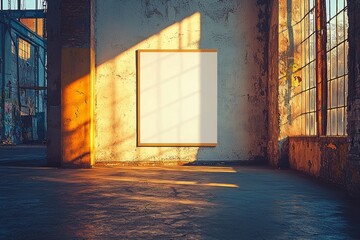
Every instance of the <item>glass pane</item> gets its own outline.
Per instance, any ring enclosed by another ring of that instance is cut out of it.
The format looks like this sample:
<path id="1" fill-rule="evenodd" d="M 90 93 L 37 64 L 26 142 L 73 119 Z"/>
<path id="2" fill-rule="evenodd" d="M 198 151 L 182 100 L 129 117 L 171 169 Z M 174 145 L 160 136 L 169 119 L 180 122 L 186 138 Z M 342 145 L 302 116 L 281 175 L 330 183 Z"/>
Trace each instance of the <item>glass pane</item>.
<path id="1" fill-rule="evenodd" d="M 344 87 L 345 91 L 344 89 L 345 101 L 344 99 L 345 103 L 345 107 L 347 104 L 348 90 L 348 78 L 347 74 L 344 78 Z"/>
<path id="2" fill-rule="evenodd" d="M 337 79 L 333 80 L 331 82 L 331 106 L 332 108 L 337 106 Z"/>
<path id="3" fill-rule="evenodd" d="M 304 91 L 305 89 L 305 68 L 302 68 L 301 71 L 301 75 L 302 79 L 301 84 L 301 91 Z"/>
<path id="4" fill-rule="evenodd" d="M 346 40 L 344 43 L 345 48 L 344 46 L 344 56 L 345 54 L 344 59 L 344 69 L 345 73 L 348 73 L 348 43 Z"/>
<path id="5" fill-rule="evenodd" d="M 343 40 L 344 42 L 344 21 L 343 12 L 342 12 L 338 14 L 337 19 L 337 29 L 338 43 L 342 42 Z"/>
<path id="6" fill-rule="evenodd" d="M 305 112 L 309 112 L 309 92 L 308 89 L 305 93 Z"/>
<path id="7" fill-rule="evenodd" d="M 310 121 L 309 114 L 306 114 L 305 117 L 306 120 L 305 121 L 306 129 L 305 134 L 308 135 L 309 135 L 310 131 L 309 132 L 310 128 Z"/>
<path id="8" fill-rule="evenodd" d="M 329 0 L 326 0 L 326 15 L 327 23 L 330 19 L 330 11 Z"/>
<path id="9" fill-rule="evenodd" d="M 315 12 L 313 9 L 311 12 L 310 10 L 309 17 L 309 28 L 310 34 L 314 32 L 315 26 L 315 21 L 314 12 Z"/>
<path id="10" fill-rule="evenodd" d="M 331 135 L 337 135 L 337 109 L 332 109 L 331 112 Z"/>
<path id="11" fill-rule="evenodd" d="M 328 81 L 327 84 L 327 108 L 329 109 L 331 105 L 331 87 L 330 89 L 331 85 L 331 81 Z"/>
<path id="12" fill-rule="evenodd" d="M 348 31 L 349 27 L 348 22 L 348 12 L 346 8 L 344 11 L 344 15 L 345 29 L 345 39 L 349 38 L 348 37 Z"/>
<path id="13" fill-rule="evenodd" d="M 307 15 L 304 19 L 304 35 L 303 39 L 307 38 L 308 34 L 309 25 L 308 18 Z"/>
<path id="14" fill-rule="evenodd" d="M 316 40 L 315 36 L 316 38 L 315 34 L 313 34 L 311 40 L 312 40 L 311 42 L 311 46 L 312 56 L 311 60 L 314 60 L 316 57 Z"/>
<path id="15" fill-rule="evenodd" d="M 344 0 L 338 0 L 337 3 L 338 3 L 337 8 L 337 12 L 339 12 L 344 9 Z"/>
<path id="16" fill-rule="evenodd" d="M 344 111 L 344 133 L 346 136 L 347 132 L 347 110 L 345 106 Z"/>
<path id="17" fill-rule="evenodd" d="M 345 56 L 344 51 L 344 43 L 342 43 L 342 45 L 341 43 L 337 49 L 338 51 L 338 76 L 340 76 L 344 75 L 344 63 L 345 59 L 344 54 Z"/>
<path id="18" fill-rule="evenodd" d="M 330 80 L 331 78 L 331 57 L 330 52 L 327 52 L 327 80 Z"/>
<path id="19" fill-rule="evenodd" d="M 344 108 L 339 108 L 338 111 L 338 117 L 337 115 L 338 123 L 338 135 L 344 135 Z"/>
<path id="20" fill-rule="evenodd" d="M 327 30 L 326 32 L 327 36 L 327 40 L 326 49 L 329 50 L 330 50 L 331 46 L 331 38 L 330 27 L 330 23 L 327 23 L 326 26 L 327 26 Z"/>
<path id="21" fill-rule="evenodd" d="M 304 80 L 303 78 L 304 84 L 304 89 L 308 89 L 309 87 L 308 80 L 309 82 L 308 78 L 309 80 L 309 68 L 308 66 L 310 65 L 308 65 L 304 67 Z"/>
<path id="22" fill-rule="evenodd" d="M 305 40 L 303 44 L 304 44 L 304 64 L 305 66 L 308 62 L 309 53 L 308 52 L 309 49 L 307 44 L 307 40 Z"/>
<path id="23" fill-rule="evenodd" d="M 332 47 L 336 46 L 337 42 L 336 44 L 336 35 L 337 37 L 336 28 L 336 18 L 333 18 L 330 22 L 330 33 L 329 32 L 327 33 L 332 35 L 331 36 L 331 46 L 329 47 L 334 48 Z"/>
<path id="24" fill-rule="evenodd" d="M 316 100 L 316 93 L 315 89 L 311 89 L 310 92 L 310 111 L 315 111 L 315 106 L 316 102 L 315 98 Z"/>
<path id="25" fill-rule="evenodd" d="M 302 115 L 301 118 L 301 134 L 305 135 L 306 134 L 305 129 L 305 115 Z"/>
<path id="26" fill-rule="evenodd" d="M 331 122 L 331 117 L 330 110 L 328 110 L 327 113 L 327 135 L 330 135 L 331 134 L 331 130 L 330 126 Z"/>
<path id="27" fill-rule="evenodd" d="M 301 97 L 302 95 L 301 99 L 302 103 L 302 108 L 301 112 L 304 113 L 306 112 L 306 99 L 305 92 L 302 92 Z"/>
<path id="28" fill-rule="evenodd" d="M 309 10 L 310 8 L 310 11 L 313 7 L 314 9 L 314 0 L 310 0 Z"/>
<path id="29" fill-rule="evenodd" d="M 344 77 L 342 77 L 338 79 L 338 105 L 340 106 L 344 106 L 344 96 L 345 92 L 344 85 Z"/>
<path id="30" fill-rule="evenodd" d="M 338 49 L 334 48 L 336 49 L 331 50 L 331 79 L 332 79 L 336 78 L 337 74 L 337 54 L 336 50 Z"/>
<path id="31" fill-rule="evenodd" d="M 315 113 L 312 113 L 308 116 L 310 116 L 309 119 L 310 123 L 309 121 L 309 133 L 310 135 L 314 135 L 315 131 Z"/>
<path id="32" fill-rule="evenodd" d="M 330 0 L 330 17 L 336 16 L 335 15 L 337 11 L 336 8 L 337 3 L 336 5 L 336 0 Z"/>
<path id="33" fill-rule="evenodd" d="M 314 75 L 316 75 L 315 68 L 315 61 L 311 62 L 309 69 L 310 67 L 310 72 L 309 76 L 310 74 L 309 78 L 310 82 L 309 84 L 310 88 L 315 86 L 315 80 L 316 76 Z"/>

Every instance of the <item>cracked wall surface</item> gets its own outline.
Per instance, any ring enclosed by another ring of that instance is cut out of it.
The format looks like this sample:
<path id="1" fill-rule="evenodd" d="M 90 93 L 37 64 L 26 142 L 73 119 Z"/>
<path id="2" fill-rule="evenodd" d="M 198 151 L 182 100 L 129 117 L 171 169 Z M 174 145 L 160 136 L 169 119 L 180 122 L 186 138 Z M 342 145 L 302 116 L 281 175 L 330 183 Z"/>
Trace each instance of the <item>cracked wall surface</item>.
<path id="1" fill-rule="evenodd" d="M 95 22 L 96 56 L 95 107 L 95 162 L 158 162 L 229 161 L 265 161 L 267 149 L 267 60 L 267 1 L 234 1 L 199 1 L 195 0 L 151 1 L 129 0 L 125 1 L 107 0 L 103 1 L 97 0 L 95 4 L 96 14 Z M 136 74 L 135 53 L 136 49 L 211 49 L 218 49 L 218 146 L 213 148 L 175 147 L 136 147 Z"/>

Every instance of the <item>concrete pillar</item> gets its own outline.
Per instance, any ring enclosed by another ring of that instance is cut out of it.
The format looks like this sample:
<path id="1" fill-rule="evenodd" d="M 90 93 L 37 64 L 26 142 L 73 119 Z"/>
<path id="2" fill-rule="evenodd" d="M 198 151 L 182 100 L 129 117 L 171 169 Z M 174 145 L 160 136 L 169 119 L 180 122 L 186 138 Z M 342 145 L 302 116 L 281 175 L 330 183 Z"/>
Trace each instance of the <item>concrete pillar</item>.
<path id="1" fill-rule="evenodd" d="M 93 26 L 92 21 L 93 17 L 91 0 L 59 0 L 49 2 L 48 22 L 49 40 L 48 54 L 49 60 L 49 64 L 48 68 L 49 74 L 49 89 L 48 96 L 49 100 L 48 133 L 48 164 L 66 167 L 91 167 L 93 164 L 93 90 L 94 63 Z"/>

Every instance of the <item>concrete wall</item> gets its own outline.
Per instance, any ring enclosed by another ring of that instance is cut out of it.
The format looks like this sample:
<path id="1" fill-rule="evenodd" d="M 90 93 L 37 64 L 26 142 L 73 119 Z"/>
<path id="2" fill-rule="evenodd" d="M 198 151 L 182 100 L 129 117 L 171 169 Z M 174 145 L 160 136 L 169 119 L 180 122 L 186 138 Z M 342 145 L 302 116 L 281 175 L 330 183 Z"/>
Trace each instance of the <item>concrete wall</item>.
<path id="1" fill-rule="evenodd" d="M 279 108 L 278 104 L 279 92 L 278 69 L 278 61 L 279 53 L 278 55 L 279 43 L 278 45 L 279 31 L 278 25 L 279 19 L 279 0 L 271 0 L 269 6 L 270 19 L 269 24 L 269 37 L 268 54 L 269 58 L 268 67 L 268 118 L 268 133 L 269 139 L 267 147 L 268 161 L 270 165 L 274 166 L 278 166 L 278 160 L 279 156 L 278 149 L 279 125 Z"/>
<path id="2" fill-rule="evenodd" d="M 267 62 L 267 7 L 264 1 L 243 0 L 215 1 L 186 0 L 157 1 L 127 0 L 122 1 L 112 0 L 97 0 L 95 2 L 96 16 L 95 20 L 96 56 L 95 105 L 95 162 L 129 161 L 158 162 L 229 161 L 241 160 L 248 161 L 264 161 L 266 157 L 267 139 Z M 136 147 L 136 74 L 135 53 L 136 49 L 208 49 L 211 48 L 218 49 L 218 146 L 213 148 L 167 147 Z"/>
<path id="3" fill-rule="evenodd" d="M 289 137 L 289 163 L 291 168 L 311 175 L 323 180 L 340 186 L 345 188 L 347 187 L 345 174 L 346 170 L 346 137 Z"/>

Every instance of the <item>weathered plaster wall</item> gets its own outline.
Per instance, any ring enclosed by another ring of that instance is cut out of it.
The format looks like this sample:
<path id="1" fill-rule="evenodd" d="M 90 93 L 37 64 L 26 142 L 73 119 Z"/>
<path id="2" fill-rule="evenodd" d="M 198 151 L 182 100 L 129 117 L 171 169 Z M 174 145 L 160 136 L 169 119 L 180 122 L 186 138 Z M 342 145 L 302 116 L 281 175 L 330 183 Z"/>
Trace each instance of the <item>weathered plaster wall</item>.
<path id="1" fill-rule="evenodd" d="M 278 61 L 279 53 L 278 55 L 279 43 L 278 45 L 279 31 L 278 25 L 279 17 L 279 0 L 271 0 L 269 6 L 269 12 L 270 16 L 269 27 L 269 43 L 268 52 L 269 59 L 268 66 L 268 93 L 268 133 L 269 139 L 267 147 L 267 151 L 269 163 L 273 166 L 278 166 L 278 147 L 279 125 L 279 110 L 278 103 L 279 95 L 278 66 Z"/>
<path id="2" fill-rule="evenodd" d="M 323 180 L 340 186 L 344 188 L 347 187 L 345 174 L 346 170 L 346 137 L 289 137 L 289 159 L 290 167 L 316 177 Z"/>
<path id="3" fill-rule="evenodd" d="M 241 1 L 232 0 L 226 1 L 174 0 L 170 1 L 112 0 L 96 0 L 95 36 L 96 40 L 95 122 L 95 162 L 120 161 L 176 162 L 209 161 L 254 160 L 261 161 L 265 160 L 267 144 L 267 61 L 267 7 L 264 1 L 245 0 Z M 207 49 L 209 48 L 218 49 L 218 146 L 213 148 L 165 147 L 136 147 L 136 76 L 135 53 L 136 49 Z"/>

